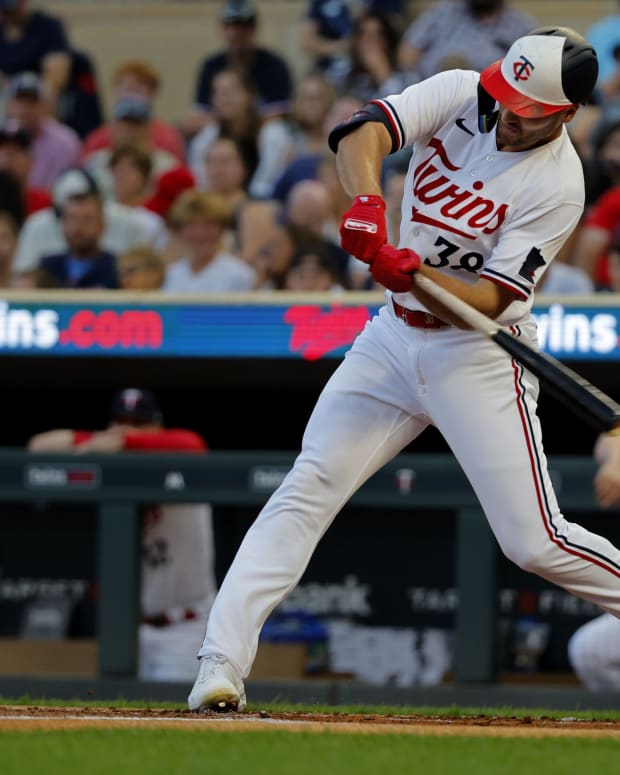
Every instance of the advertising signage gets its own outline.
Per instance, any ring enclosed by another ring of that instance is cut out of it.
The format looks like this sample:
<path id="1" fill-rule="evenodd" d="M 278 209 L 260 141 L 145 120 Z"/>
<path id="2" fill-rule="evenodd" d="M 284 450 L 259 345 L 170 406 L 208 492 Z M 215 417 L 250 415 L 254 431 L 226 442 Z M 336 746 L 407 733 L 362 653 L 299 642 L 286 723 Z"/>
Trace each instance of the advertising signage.
<path id="1" fill-rule="evenodd" d="M 322 295 L 320 303 L 286 300 L 275 295 L 269 303 L 230 301 L 206 302 L 162 301 L 147 303 L 87 301 L 82 294 L 79 300 L 67 300 L 68 294 L 59 301 L 41 296 L 41 301 L 0 298 L 0 355 L 77 357 L 84 356 L 118 357 L 219 358 L 277 358 L 313 360 L 341 358 L 368 321 L 377 313 L 383 301 L 374 294 L 366 301 L 361 294 L 353 294 L 354 300 L 343 297 L 325 299 Z M 602 304 L 597 300 L 591 304 L 554 301 L 549 304 L 536 304 L 533 310 L 541 348 L 561 360 L 620 360 L 620 306 Z"/>

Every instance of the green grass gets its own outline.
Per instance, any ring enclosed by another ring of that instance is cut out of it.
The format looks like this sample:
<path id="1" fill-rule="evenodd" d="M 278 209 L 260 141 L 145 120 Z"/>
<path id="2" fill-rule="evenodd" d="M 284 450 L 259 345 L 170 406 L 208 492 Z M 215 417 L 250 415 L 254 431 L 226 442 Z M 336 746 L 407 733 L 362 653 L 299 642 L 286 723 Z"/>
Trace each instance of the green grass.
<path id="1" fill-rule="evenodd" d="M 342 734 L 334 728 L 319 732 L 292 732 L 281 729 L 240 731 L 223 731 L 193 726 L 175 729 L 133 728 L 0 732 L 0 775 L 109 775 L 159 775 L 187 775 L 191 773 L 261 775 L 359 775 L 383 773 L 403 773 L 407 775 L 519 775 L 529 771 L 541 775 L 580 775 L 591 772 L 616 772 L 620 759 L 620 738 L 595 738 L 571 737 L 570 730 L 558 738 L 506 738 L 479 736 L 457 736 L 453 737 L 402 733 Z M 585 719 L 618 720 L 620 713 L 578 710 L 574 712 L 507 708 L 494 708 L 353 706 L 347 707 L 271 703 L 250 706 L 249 710 L 315 712 L 464 717 L 473 715 L 559 718 L 570 716 Z M 184 709 L 185 705 L 157 702 L 75 700 L 63 701 L 25 697 L 15 699 L 0 697 L 0 704 Z"/>
<path id="2" fill-rule="evenodd" d="M 425 737 L 391 734 L 290 733 L 283 731 L 252 731 L 245 734 L 207 730 L 90 730 L 76 732 L 0 733 L 0 769 L 4 775 L 28 775 L 32 773 L 51 775 L 118 775 L 146 773 L 150 775 L 186 775 L 190 773 L 272 775 L 373 775 L 379 773 L 419 773 L 425 775 L 521 775 L 525 772 L 547 775 L 566 775 L 617 771 L 620 741 L 603 739 L 578 739 L 567 736 L 560 739 L 510 739 L 471 737 Z"/>

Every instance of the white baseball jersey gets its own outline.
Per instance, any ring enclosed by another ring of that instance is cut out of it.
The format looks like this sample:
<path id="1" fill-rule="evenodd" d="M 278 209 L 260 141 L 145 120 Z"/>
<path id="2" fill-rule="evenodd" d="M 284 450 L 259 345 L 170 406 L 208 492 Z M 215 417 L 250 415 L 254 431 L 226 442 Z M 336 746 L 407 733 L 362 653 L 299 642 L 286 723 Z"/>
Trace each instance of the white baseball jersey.
<path id="1" fill-rule="evenodd" d="M 486 134 L 478 132 L 477 72 L 455 70 L 442 73 L 426 81 L 411 86 L 402 93 L 376 102 L 389 118 L 397 150 L 413 143 L 413 152 L 405 184 L 402 210 L 400 246 L 415 250 L 426 264 L 470 284 L 483 277 L 511 289 L 517 297 L 498 320 L 504 324 L 521 323 L 532 306 L 532 291 L 548 265 L 577 224 L 583 211 L 584 189 L 582 165 L 564 127 L 559 138 L 532 151 L 516 152 L 497 151 L 494 131 Z M 396 301 L 409 308 L 424 308 L 412 294 L 395 294 Z"/>

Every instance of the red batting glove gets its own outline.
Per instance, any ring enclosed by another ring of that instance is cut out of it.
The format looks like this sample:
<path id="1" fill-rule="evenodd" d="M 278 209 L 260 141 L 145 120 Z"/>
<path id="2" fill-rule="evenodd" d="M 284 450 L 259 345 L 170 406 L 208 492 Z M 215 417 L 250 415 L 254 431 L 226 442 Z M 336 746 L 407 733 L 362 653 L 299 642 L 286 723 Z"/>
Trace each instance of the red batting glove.
<path id="1" fill-rule="evenodd" d="M 387 230 L 385 216 L 385 203 L 381 196 L 375 195 L 361 195 L 354 198 L 352 208 L 343 215 L 340 230 L 342 248 L 367 264 L 371 264 L 376 253 L 387 242 Z"/>
<path id="2" fill-rule="evenodd" d="M 372 275 L 376 282 L 395 292 L 407 292 L 411 290 L 412 280 L 412 275 L 419 269 L 421 261 L 420 256 L 411 249 L 398 249 L 392 245 L 386 243 L 377 253 L 370 269 Z"/>

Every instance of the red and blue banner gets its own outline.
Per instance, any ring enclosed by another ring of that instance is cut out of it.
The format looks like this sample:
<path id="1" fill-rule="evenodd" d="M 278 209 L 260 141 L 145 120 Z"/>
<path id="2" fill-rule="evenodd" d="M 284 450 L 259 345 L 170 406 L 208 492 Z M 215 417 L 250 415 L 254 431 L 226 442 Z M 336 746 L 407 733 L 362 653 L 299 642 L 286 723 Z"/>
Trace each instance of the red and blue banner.
<path id="1" fill-rule="evenodd" d="M 38 356 L 80 356 L 213 358 L 280 358 L 312 360 L 341 358 L 368 321 L 377 313 L 383 301 L 374 295 L 365 303 L 361 294 L 354 294 L 355 300 L 348 301 L 346 296 L 322 303 L 285 301 L 275 297 L 269 303 L 248 301 L 189 302 L 164 300 L 151 303 L 117 300 L 88 302 L 82 295 L 74 301 L 65 296 L 59 301 L 42 293 L 39 301 L 8 298 L 0 299 L 0 355 Z M 571 302 L 535 305 L 534 312 L 538 325 L 540 346 L 543 350 L 563 360 L 619 360 L 620 304 L 615 306 L 616 297 L 609 295 L 609 303 L 575 304 Z"/>

